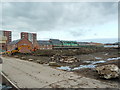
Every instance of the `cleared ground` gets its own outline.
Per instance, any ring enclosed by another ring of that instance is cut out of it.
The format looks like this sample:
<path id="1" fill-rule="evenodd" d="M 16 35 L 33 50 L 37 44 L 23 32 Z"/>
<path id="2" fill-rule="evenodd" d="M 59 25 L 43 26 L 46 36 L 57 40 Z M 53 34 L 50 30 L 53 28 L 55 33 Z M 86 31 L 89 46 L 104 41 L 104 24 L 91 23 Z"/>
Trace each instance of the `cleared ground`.
<path id="1" fill-rule="evenodd" d="M 19 59 L 8 57 L 3 57 L 3 71 L 11 81 L 19 87 L 22 88 L 117 88 L 118 86 L 117 84 L 113 84 L 104 82 L 89 78 L 83 77 L 79 75 L 77 75 L 72 72 L 67 72 L 59 70 L 57 70 L 48 66 L 44 64 L 43 65 L 27 61 L 24 61 Z"/>

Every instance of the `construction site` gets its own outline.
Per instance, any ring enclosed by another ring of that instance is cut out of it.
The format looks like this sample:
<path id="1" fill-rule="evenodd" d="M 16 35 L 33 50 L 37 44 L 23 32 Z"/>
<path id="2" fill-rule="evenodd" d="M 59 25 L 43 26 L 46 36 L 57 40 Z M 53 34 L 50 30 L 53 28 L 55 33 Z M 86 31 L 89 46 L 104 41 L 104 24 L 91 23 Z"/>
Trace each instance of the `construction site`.
<path id="1" fill-rule="evenodd" d="M 120 66 L 119 47 L 104 47 L 104 44 L 100 43 L 88 42 L 66 41 L 57 39 L 41 40 L 37 40 L 37 35 L 38 34 L 34 33 L 21 32 L 21 38 L 17 40 L 12 41 L 11 38 L 12 38 L 11 31 L 1 31 L 1 33 L 0 33 L 2 37 L 1 42 L 0 44 L 2 48 L 0 48 L 3 62 L 2 63 L 2 73 L 9 79 L 9 81 L 13 83 L 14 88 L 26 90 L 25 88 L 31 89 L 34 88 L 120 88 Z M 30 82 L 32 83 L 27 83 Z"/>

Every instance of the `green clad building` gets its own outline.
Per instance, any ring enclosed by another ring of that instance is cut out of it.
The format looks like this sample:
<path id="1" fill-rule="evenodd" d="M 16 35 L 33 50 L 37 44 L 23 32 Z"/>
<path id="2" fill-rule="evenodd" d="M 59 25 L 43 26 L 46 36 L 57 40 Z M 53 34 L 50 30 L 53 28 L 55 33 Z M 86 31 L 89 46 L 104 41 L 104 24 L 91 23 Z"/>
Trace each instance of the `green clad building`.
<path id="1" fill-rule="evenodd" d="M 63 46 L 78 46 L 78 43 L 75 41 L 61 41 Z"/>

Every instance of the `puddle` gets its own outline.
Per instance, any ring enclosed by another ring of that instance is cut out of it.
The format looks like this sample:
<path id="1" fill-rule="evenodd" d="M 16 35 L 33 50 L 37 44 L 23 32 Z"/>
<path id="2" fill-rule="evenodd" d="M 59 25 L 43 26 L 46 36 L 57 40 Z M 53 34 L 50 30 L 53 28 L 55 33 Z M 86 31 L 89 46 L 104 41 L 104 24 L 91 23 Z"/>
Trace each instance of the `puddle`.
<path id="1" fill-rule="evenodd" d="M 84 68 L 95 68 L 97 65 L 94 64 L 104 63 L 111 60 L 116 60 L 120 59 L 120 57 L 115 57 L 117 58 L 108 58 L 105 62 L 104 60 L 96 61 L 85 61 L 83 62 L 89 63 L 91 64 L 85 65 L 81 65 L 78 67 L 73 68 L 73 69 L 68 66 L 65 66 L 57 67 L 57 69 L 66 70 L 67 71 L 78 70 Z M 99 59 L 102 59 L 98 57 L 96 57 Z"/>
<path id="2" fill-rule="evenodd" d="M 76 70 L 84 68 L 94 68 L 98 65 L 94 65 L 90 64 L 91 65 L 81 65 L 78 67 L 76 67 L 72 69 L 68 66 L 64 66 L 58 67 L 56 68 L 59 69 L 69 71 Z"/>
<path id="3" fill-rule="evenodd" d="M 120 59 L 120 57 L 115 57 L 117 58 L 110 58 L 106 59 L 109 61 L 112 60 L 116 60 Z"/>
<path id="4" fill-rule="evenodd" d="M 0 83 L 0 90 L 2 90 L 2 85 Z"/>
<path id="5" fill-rule="evenodd" d="M 100 57 L 95 57 L 95 59 L 103 59 Z"/>
<path id="6" fill-rule="evenodd" d="M 99 61 L 84 61 L 84 62 L 93 64 L 104 63 L 107 61 L 101 60 Z"/>
<path id="7" fill-rule="evenodd" d="M 107 61 L 102 60 L 100 61 L 92 61 L 92 64 L 104 63 Z"/>
<path id="8" fill-rule="evenodd" d="M 70 71 L 72 69 L 68 66 L 60 66 L 62 67 L 57 67 L 57 69 L 66 70 L 66 71 Z"/>
<path id="9" fill-rule="evenodd" d="M 0 84 L 0 90 L 11 90 L 13 88 L 11 86 L 3 85 Z"/>
<path id="10" fill-rule="evenodd" d="M 98 65 L 94 65 L 90 64 L 91 65 L 81 65 L 78 67 L 73 68 L 72 70 L 76 70 L 84 68 L 94 68 Z"/>

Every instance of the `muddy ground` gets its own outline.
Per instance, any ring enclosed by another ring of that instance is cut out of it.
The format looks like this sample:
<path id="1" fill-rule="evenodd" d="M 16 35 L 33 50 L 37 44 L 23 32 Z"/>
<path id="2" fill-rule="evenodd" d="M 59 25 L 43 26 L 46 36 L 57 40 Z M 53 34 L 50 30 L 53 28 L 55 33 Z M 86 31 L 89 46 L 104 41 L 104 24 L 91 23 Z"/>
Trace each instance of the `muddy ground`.
<path id="1" fill-rule="evenodd" d="M 68 66 L 72 68 L 79 67 L 81 65 L 88 65 L 91 63 L 87 62 L 84 61 L 99 61 L 103 60 L 105 61 L 110 58 L 115 58 L 119 57 L 119 53 L 120 54 L 118 50 L 119 49 L 111 49 L 107 50 L 103 51 L 103 50 L 99 52 L 98 51 L 96 52 L 86 53 L 82 54 L 82 53 L 78 55 L 71 55 L 77 57 L 80 61 L 76 63 L 68 64 L 69 63 L 64 63 L 56 62 L 60 65 L 58 66 Z M 120 77 L 115 79 L 107 80 L 100 78 L 96 71 L 95 72 L 95 68 L 82 68 L 80 69 L 75 70 L 71 71 L 79 75 L 95 79 L 102 81 L 113 83 L 119 83 L 120 85 Z M 41 55 L 43 56 L 39 55 L 34 55 L 36 54 L 32 55 L 26 54 L 27 55 L 21 54 L 17 54 L 18 57 L 19 55 L 19 58 L 24 57 L 27 59 L 25 60 L 32 59 L 33 59 L 32 63 L 33 62 L 37 63 L 38 59 L 41 63 L 42 64 L 48 64 L 50 60 L 50 57 L 52 56 Z M 110 64 L 113 64 L 117 65 L 120 69 L 120 59 L 118 59 L 114 60 L 116 59 L 112 60 L 102 63 L 97 63 L 94 65 L 98 66 Z M 10 56 L 12 57 L 17 56 L 15 55 Z M 52 67 L 55 68 L 57 67 Z"/>
<path id="2" fill-rule="evenodd" d="M 86 55 L 81 55 L 77 56 L 82 60 L 84 61 L 85 60 L 89 60 L 94 61 L 95 60 L 96 61 L 94 58 L 95 57 L 100 57 L 101 59 L 96 60 L 98 61 L 101 60 L 105 60 L 105 61 L 109 58 L 115 58 L 120 56 L 117 49 L 113 49 L 115 50 L 111 50 L 106 52 L 99 52 Z M 76 74 L 91 78 L 106 82 L 115 83 L 116 83 L 120 84 L 120 75 L 118 78 L 114 79 L 107 80 L 99 77 L 99 76 L 95 70 L 94 68 L 85 68 L 78 70 L 74 71 Z M 101 63 L 95 64 L 98 66 L 106 65 L 110 64 L 114 64 L 118 66 L 120 69 L 120 59 L 116 60 L 111 60 L 107 62 L 103 63 Z M 83 64 L 85 64 L 84 62 Z"/>

